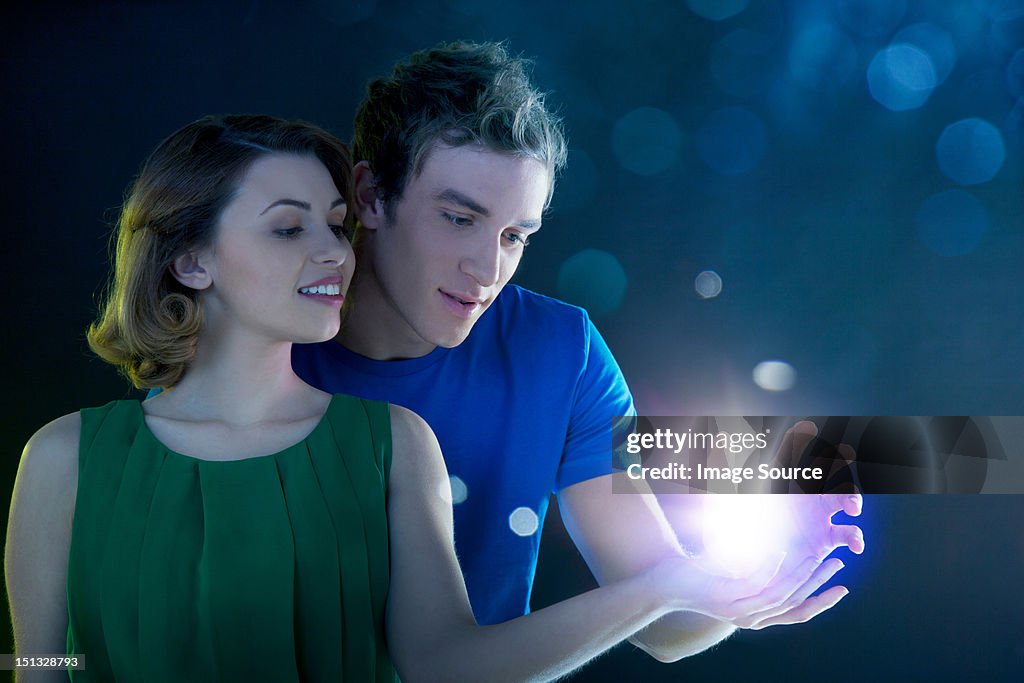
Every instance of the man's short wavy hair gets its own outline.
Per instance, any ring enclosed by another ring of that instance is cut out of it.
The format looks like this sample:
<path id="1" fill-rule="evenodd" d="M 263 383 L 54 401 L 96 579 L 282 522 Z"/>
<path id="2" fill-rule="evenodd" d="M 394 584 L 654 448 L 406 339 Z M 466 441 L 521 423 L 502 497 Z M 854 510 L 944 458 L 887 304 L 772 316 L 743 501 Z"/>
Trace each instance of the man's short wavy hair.
<path id="1" fill-rule="evenodd" d="M 198 292 L 181 284 L 171 273 L 171 264 L 179 256 L 213 244 L 220 215 L 233 198 L 245 173 L 258 158 L 281 153 L 315 157 L 323 163 L 346 202 L 351 199 L 351 161 L 346 146 L 332 135 L 311 124 L 265 116 L 209 116 L 189 124 L 167 137 L 150 155 L 130 189 L 117 224 L 113 272 L 98 318 L 87 330 L 88 344 L 97 355 L 118 367 L 137 388 L 170 387 L 179 381 L 193 358 L 203 318 Z"/>
<path id="2" fill-rule="evenodd" d="M 355 117 L 353 148 L 354 160 L 367 161 L 376 178 L 378 196 L 388 211 L 392 202 L 400 198 L 409 180 L 419 173 L 431 148 L 438 142 L 454 147 L 479 143 L 494 151 L 536 159 L 544 165 L 551 178 L 547 200 L 549 204 L 555 179 L 566 162 L 567 148 L 561 120 L 545 107 L 544 96 L 531 84 L 529 74 L 530 61 L 510 55 L 502 43 L 471 43 L 455 42 L 417 52 L 395 66 L 389 75 L 371 82 Z"/>

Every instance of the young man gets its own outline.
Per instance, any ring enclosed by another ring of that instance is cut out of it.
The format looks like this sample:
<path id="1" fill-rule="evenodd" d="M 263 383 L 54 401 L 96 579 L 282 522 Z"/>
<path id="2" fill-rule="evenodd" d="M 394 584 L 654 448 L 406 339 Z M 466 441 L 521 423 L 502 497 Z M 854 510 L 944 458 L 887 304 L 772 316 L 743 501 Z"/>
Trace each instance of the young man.
<path id="1" fill-rule="evenodd" d="M 569 532 L 600 583 L 627 576 L 683 550 L 652 495 L 612 495 L 611 474 L 611 428 L 613 417 L 634 414 L 633 400 L 614 358 L 584 310 L 508 284 L 531 236 L 538 230 L 567 150 L 561 127 L 529 80 L 525 63 L 497 44 L 451 44 L 415 54 L 370 86 L 355 121 L 355 215 L 359 221 L 357 272 L 345 321 L 336 341 L 294 348 L 293 365 L 303 379 L 325 390 L 392 402 L 412 409 L 429 423 L 439 440 L 452 481 L 456 545 L 475 615 L 482 624 L 501 622 L 527 612 L 542 526 L 550 492 L 555 491 Z M 672 660 L 702 650 L 731 633 L 735 626 L 692 614 L 674 614 L 645 631 L 636 643 L 661 660 Z M 755 627 L 806 620 L 837 602 L 846 592 L 839 586 L 808 600 L 810 588 L 783 614 L 737 620 L 737 624 Z M 837 508 L 817 514 L 814 554 L 824 558 L 835 546 L 860 543 L 857 527 L 833 527 L 828 520 Z M 859 497 L 847 498 L 848 512 L 860 504 Z"/>

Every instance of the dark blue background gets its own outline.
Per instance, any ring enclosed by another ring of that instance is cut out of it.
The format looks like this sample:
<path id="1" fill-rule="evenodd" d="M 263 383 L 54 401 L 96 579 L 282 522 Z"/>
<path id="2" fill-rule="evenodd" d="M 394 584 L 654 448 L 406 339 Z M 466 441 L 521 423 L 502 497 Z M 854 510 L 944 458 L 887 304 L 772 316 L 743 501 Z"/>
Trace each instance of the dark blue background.
<path id="1" fill-rule="evenodd" d="M 512 50 L 536 58 L 535 79 L 567 122 L 572 152 L 549 215 L 519 271 L 518 283 L 590 307 L 646 414 L 1024 414 L 1024 278 L 1024 183 L 1024 1 L 994 0 L 941 3 L 861 0 L 767 2 L 493 3 L 459 0 L 318 2 L 178 2 L 38 3 L 5 9 L 0 23 L 3 226 L 2 270 L 10 286 L 5 326 L 2 489 L 9 492 L 21 446 L 33 431 L 53 417 L 131 393 L 110 367 L 90 357 L 83 338 L 106 274 L 107 235 L 127 184 L 150 149 L 171 130 L 206 113 L 257 112 L 309 119 L 347 138 L 364 83 L 409 52 L 448 39 L 507 39 Z M 834 610 L 808 624 L 739 635 L 715 650 L 675 665 L 660 665 L 626 645 L 585 668 L 573 680 L 1010 680 L 1024 665 L 1021 637 L 1024 496 L 869 497 L 864 518 L 869 550 L 843 572 L 853 593 Z M 893 112 L 874 99 L 867 76 L 880 51 L 918 35 L 905 31 L 922 22 L 948 41 L 918 46 L 939 83 L 929 92 L 927 67 L 898 71 L 929 98 L 917 108 Z M 534 604 L 538 607 L 590 586 L 590 578 L 556 519 L 547 524 Z M 948 125 L 980 118 L 999 134 L 1005 160 L 997 165 L 990 147 L 965 166 L 963 149 L 936 151 Z M 767 392 L 752 381 L 752 367 L 773 358 L 793 366 L 797 381 L 788 391 Z M 702 270 L 715 270 L 724 282 L 720 296 L 702 300 L 693 283 Z M 710 5 L 743 9 L 717 22 L 693 11 Z M 982 183 L 959 185 L 979 165 L 998 172 Z M 961 204 L 974 212 L 942 226 Z M 954 201 L 930 212 L 933 195 Z"/>

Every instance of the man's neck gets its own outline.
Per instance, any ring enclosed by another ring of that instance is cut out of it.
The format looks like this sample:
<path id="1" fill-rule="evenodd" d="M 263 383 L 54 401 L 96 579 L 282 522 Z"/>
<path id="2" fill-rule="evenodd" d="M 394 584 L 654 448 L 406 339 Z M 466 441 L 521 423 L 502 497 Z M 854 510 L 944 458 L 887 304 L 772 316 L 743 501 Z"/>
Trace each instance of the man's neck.
<path id="1" fill-rule="evenodd" d="M 355 277 L 349 292 L 351 303 L 345 312 L 341 328 L 335 340 L 350 351 L 374 360 L 400 360 L 422 357 L 432 352 L 437 347 L 425 341 L 409 328 L 408 324 L 382 291 L 372 274 Z"/>

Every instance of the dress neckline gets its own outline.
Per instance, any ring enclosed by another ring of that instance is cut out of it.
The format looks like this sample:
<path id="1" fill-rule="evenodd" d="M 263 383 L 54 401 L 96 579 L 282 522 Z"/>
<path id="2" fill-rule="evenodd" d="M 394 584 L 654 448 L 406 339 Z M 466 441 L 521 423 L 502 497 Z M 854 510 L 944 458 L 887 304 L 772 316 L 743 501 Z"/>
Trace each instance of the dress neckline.
<path id="1" fill-rule="evenodd" d="M 300 440 L 280 450 L 271 453 L 228 459 L 212 459 L 181 453 L 169 447 L 159 440 L 149 427 L 146 421 L 146 415 L 141 401 L 135 400 L 129 401 L 138 412 L 141 436 L 162 451 L 175 457 L 198 463 L 228 464 L 270 459 L 287 453 L 303 445 L 312 437 L 326 427 L 327 417 L 335 402 L 336 394 L 331 396 L 324 412 L 320 417 L 315 426 Z"/>

